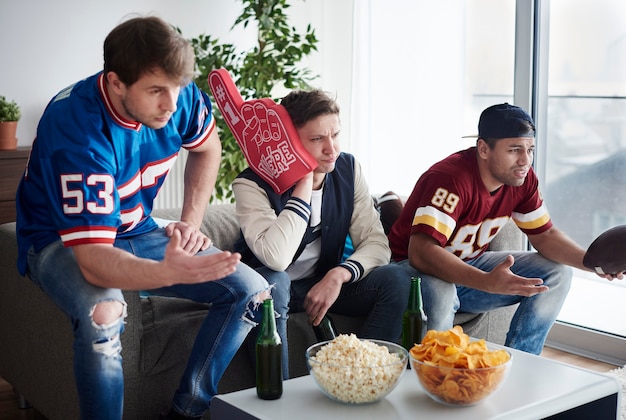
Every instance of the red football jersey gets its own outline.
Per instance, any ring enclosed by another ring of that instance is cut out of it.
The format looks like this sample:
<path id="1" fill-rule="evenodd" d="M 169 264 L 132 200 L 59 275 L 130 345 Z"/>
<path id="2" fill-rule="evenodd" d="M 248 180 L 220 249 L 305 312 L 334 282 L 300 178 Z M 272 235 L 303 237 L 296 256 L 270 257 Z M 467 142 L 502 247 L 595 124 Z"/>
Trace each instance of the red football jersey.
<path id="1" fill-rule="evenodd" d="M 394 259 L 399 260 L 407 258 L 410 235 L 418 232 L 426 234 L 434 238 L 446 249 L 464 260 L 473 259 L 484 252 L 491 241 L 511 217 L 522 231 L 528 234 L 537 234 L 545 231 L 551 227 L 552 223 L 540 193 L 537 178 L 531 168 L 522 186 L 504 185 L 492 194 L 485 187 L 479 175 L 475 146 L 463 151 L 454 154 L 435 164 L 419 178 L 398 220 L 394 225 L 389 235 L 389 239 Z"/>

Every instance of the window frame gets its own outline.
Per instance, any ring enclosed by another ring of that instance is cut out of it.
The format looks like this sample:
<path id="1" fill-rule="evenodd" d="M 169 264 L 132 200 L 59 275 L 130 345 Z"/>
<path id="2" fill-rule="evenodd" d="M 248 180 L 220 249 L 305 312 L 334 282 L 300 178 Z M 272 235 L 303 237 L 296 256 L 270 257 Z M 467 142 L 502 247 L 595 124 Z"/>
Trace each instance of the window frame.
<path id="1" fill-rule="evenodd" d="M 537 144 L 534 167 L 541 185 L 545 179 L 546 169 L 547 131 L 548 121 L 547 117 L 548 107 L 548 69 L 550 6 L 550 0 L 516 0 L 514 103 L 527 109 L 535 121 L 537 128 L 536 134 Z M 561 350 L 620 366 L 626 365 L 626 338 L 557 320 L 548 335 L 545 345 Z"/>

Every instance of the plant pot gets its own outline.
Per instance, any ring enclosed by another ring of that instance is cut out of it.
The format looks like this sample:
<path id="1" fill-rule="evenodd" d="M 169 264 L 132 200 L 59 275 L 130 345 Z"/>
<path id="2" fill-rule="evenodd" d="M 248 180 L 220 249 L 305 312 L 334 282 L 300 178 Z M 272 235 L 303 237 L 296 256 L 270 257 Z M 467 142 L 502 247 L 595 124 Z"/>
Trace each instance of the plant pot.
<path id="1" fill-rule="evenodd" d="M 17 139 L 16 134 L 18 121 L 12 121 L 10 122 L 0 122 L 0 150 L 17 150 Z"/>

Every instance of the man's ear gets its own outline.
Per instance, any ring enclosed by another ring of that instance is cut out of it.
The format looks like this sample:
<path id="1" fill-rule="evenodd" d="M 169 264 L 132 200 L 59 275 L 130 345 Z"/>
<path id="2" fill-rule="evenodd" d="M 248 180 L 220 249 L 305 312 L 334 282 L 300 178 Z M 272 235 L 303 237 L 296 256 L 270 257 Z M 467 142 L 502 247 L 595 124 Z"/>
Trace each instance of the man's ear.
<path id="1" fill-rule="evenodd" d="M 481 138 L 478 138 L 476 144 L 477 152 L 481 158 L 486 158 L 488 153 L 490 149 L 489 145 Z"/>
<path id="2" fill-rule="evenodd" d="M 121 94 L 126 89 L 126 85 L 121 81 L 116 73 L 112 71 L 110 71 L 104 76 L 106 77 L 107 85 L 117 94 Z"/>

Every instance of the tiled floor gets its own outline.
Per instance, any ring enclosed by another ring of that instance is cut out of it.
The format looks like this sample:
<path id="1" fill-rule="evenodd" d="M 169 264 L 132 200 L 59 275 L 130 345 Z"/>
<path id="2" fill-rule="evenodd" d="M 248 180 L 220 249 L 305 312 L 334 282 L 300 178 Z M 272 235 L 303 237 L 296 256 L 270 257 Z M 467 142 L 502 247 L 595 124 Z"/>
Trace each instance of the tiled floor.
<path id="1" fill-rule="evenodd" d="M 579 356 L 549 347 L 545 347 L 541 355 L 541 356 L 580 367 L 598 372 L 605 373 L 617 368 L 617 366 L 599 361 Z"/>
<path id="2" fill-rule="evenodd" d="M 12 386 L 0 377 L 0 420 L 46 420 L 46 418 L 33 409 L 20 409 L 18 406 L 18 397 L 14 394 Z"/>

